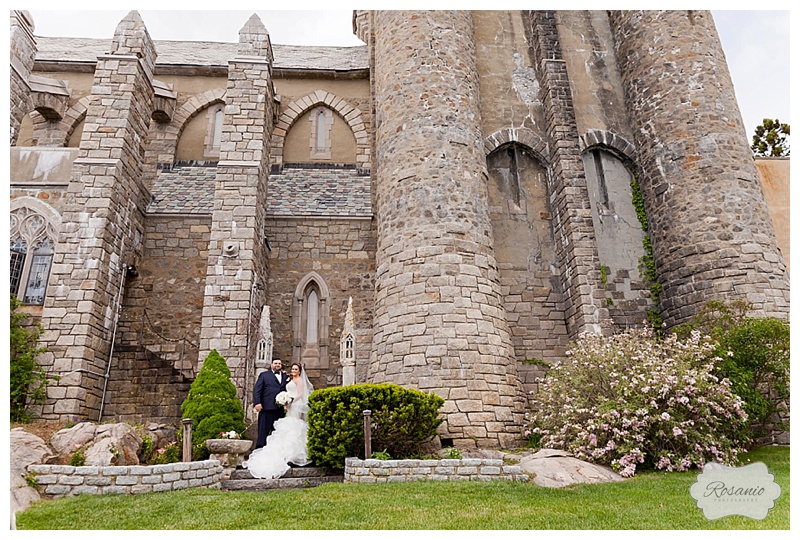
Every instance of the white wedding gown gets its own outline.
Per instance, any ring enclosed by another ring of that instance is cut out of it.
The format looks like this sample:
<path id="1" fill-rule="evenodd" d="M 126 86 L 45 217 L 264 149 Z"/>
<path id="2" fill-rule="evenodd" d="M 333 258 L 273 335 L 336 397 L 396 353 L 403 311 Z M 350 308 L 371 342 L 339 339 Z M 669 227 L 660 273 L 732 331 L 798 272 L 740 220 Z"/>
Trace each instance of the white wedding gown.
<path id="1" fill-rule="evenodd" d="M 253 477 L 260 478 L 279 478 L 290 468 L 289 462 L 301 466 L 308 464 L 307 451 L 307 423 L 304 418 L 308 410 L 307 399 L 302 390 L 298 391 L 298 385 L 291 381 L 287 385 L 287 392 L 294 398 L 286 416 L 275 422 L 273 431 L 266 440 L 266 446 L 253 451 L 247 461 L 242 466 L 248 469 Z"/>

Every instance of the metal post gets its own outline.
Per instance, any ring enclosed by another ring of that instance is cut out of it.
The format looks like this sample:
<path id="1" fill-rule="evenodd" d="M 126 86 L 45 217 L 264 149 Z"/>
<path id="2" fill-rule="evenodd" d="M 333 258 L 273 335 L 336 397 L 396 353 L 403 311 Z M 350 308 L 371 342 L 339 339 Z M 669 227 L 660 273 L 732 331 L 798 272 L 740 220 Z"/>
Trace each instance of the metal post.
<path id="1" fill-rule="evenodd" d="M 364 420 L 364 433 L 365 455 L 365 459 L 370 459 L 372 454 L 371 447 L 371 424 L 370 420 L 371 416 L 371 410 L 363 410 Z"/>
<path id="2" fill-rule="evenodd" d="M 193 419 L 187 418 L 182 420 L 183 428 L 183 450 L 182 448 L 184 462 L 192 462 L 192 427 Z"/>

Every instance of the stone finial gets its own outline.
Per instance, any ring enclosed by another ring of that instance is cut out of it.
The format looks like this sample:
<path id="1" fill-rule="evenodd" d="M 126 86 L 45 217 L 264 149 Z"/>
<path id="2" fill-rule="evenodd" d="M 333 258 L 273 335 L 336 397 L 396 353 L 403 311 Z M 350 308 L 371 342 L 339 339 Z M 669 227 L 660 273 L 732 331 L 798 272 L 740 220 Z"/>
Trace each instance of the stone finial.
<path id="1" fill-rule="evenodd" d="M 369 44 L 369 35 L 370 31 L 369 16 L 369 11 L 363 10 L 354 10 L 352 18 L 353 33 L 366 44 Z"/>
<path id="2" fill-rule="evenodd" d="M 340 362 L 343 368 L 342 381 L 343 385 L 355 384 L 355 365 L 356 361 L 355 356 L 355 320 L 352 297 L 350 297 L 348 303 L 340 344 Z"/>
<path id="3" fill-rule="evenodd" d="M 273 62 L 273 54 L 269 34 L 261 19 L 254 12 L 239 32 L 239 39 L 240 47 L 238 51 L 240 55 L 265 57 L 271 66 Z"/>
<path id="4" fill-rule="evenodd" d="M 113 39 L 112 44 L 111 54 L 130 55 L 135 55 L 140 58 L 149 59 L 154 63 L 156 55 L 154 44 L 144 23 L 144 22 L 137 10 L 132 10 L 121 21 L 116 28 Z"/>

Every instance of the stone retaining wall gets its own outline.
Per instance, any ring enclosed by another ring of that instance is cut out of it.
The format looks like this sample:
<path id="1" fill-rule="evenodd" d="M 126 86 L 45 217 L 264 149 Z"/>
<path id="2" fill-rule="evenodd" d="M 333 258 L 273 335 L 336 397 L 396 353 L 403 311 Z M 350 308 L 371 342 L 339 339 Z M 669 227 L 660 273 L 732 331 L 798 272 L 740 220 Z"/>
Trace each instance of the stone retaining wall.
<path id="1" fill-rule="evenodd" d="M 529 476 L 521 471 L 520 465 L 505 465 L 501 459 L 445 459 L 441 460 L 431 459 L 386 460 L 346 458 L 344 477 L 344 482 L 361 483 L 400 482 L 426 480 L 442 480 L 446 481 L 465 480 L 487 481 L 492 480 L 529 481 Z"/>
<path id="2" fill-rule="evenodd" d="M 206 460 L 204 461 L 182 462 L 149 466 L 100 466 L 30 465 L 27 469 L 29 474 L 33 475 L 43 494 L 57 498 L 70 495 L 89 494 L 133 494 L 168 491 L 199 487 L 219 488 L 223 475 L 223 468 L 218 460 Z"/>

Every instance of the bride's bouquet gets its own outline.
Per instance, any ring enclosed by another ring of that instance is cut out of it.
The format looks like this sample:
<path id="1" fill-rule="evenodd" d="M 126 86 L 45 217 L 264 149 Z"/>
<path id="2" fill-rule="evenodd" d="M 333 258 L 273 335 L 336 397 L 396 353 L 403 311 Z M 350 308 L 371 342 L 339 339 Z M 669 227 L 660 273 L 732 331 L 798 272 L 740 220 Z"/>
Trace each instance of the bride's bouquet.
<path id="1" fill-rule="evenodd" d="M 276 395 L 276 403 L 286 408 L 293 400 L 293 398 L 287 391 L 283 391 Z"/>

